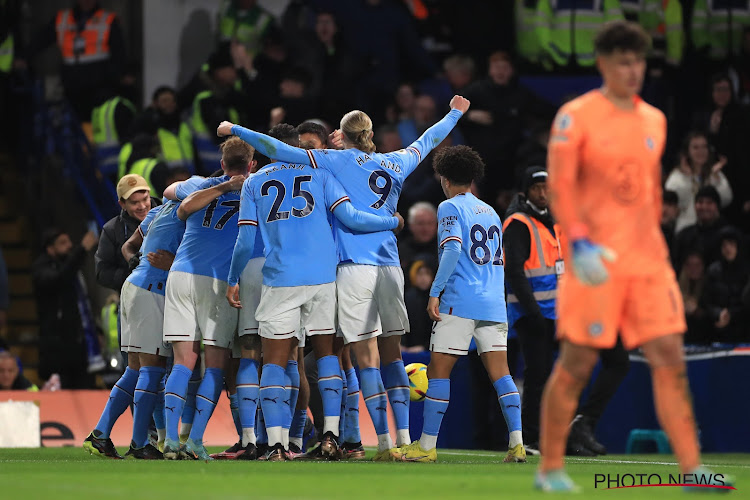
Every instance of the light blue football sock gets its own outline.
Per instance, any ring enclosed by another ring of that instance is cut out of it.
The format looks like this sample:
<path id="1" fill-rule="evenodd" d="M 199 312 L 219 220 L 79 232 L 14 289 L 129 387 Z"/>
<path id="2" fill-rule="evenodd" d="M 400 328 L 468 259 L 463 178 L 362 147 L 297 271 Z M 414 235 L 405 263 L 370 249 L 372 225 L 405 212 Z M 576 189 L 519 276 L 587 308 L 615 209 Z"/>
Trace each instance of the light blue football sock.
<path id="1" fill-rule="evenodd" d="M 166 370 L 159 383 L 159 384 L 157 397 L 155 403 L 153 414 L 154 421 L 157 431 L 161 430 L 165 430 L 166 427 L 164 401 L 165 401 L 165 388 L 167 376 Z"/>
<path id="2" fill-rule="evenodd" d="M 378 436 L 383 436 L 389 434 L 387 414 L 387 395 L 382 381 L 380 369 L 372 367 L 360 370 L 360 379 L 362 394 L 375 429 Z"/>
<path id="3" fill-rule="evenodd" d="M 408 435 L 409 423 L 409 407 L 410 399 L 409 380 L 402 360 L 396 360 L 386 366 L 383 371 L 384 381 L 398 431 L 406 431 L 402 434 L 405 439 Z M 398 445 L 404 444 L 399 441 Z"/>
<path id="4" fill-rule="evenodd" d="M 436 447 L 436 443 L 443 417 L 449 405 L 450 393 L 450 379 L 430 379 L 424 403 L 424 423 L 420 445 L 424 450 L 428 451 Z"/>
<path id="5" fill-rule="evenodd" d="M 183 410 L 190 380 L 193 371 L 183 365 L 175 364 L 167 380 L 165 388 L 165 410 L 167 438 L 173 441 L 179 441 L 179 423 Z"/>
<path id="6" fill-rule="evenodd" d="M 239 414 L 238 397 L 238 393 L 229 394 L 230 410 L 238 437 L 241 439 L 242 435 L 242 428 Z"/>
<path id="7" fill-rule="evenodd" d="M 185 395 L 185 401 L 181 416 L 181 420 L 182 424 L 188 424 L 192 425 L 194 417 L 195 407 L 195 397 L 202 380 L 202 376 L 200 370 L 194 370 L 189 381 L 186 394 Z"/>
<path id="8" fill-rule="evenodd" d="M 240 361 L 237 377 L 237 390 L 240 420 L 243 431 L 243 446 L 255 441 L 250 434 L 255 434 L 256 416 L 259 406 L 259 387 L 258 362 L 252 359 L 247 359 L 243 358 Z M 244 429 L 248 429 L 248 435 L 245 436 Z"/>
<path id="9" fill-rule="evenodd" d="M 338 357 L 333 355 L 321 357 L 317 360 L 318 374 L 318 386 L 322 400 L 324 420 L 323 433 L 330 432 L 338 437 L 341 402 L 343 383 Z"/>
<path id="10" fill-rule="evenodd" d="M 132 440 L 138 449 L 148 444 L 148 430 L 154 410 L 159 394 L 159 385 L 166 371 L 164 368 L 153 366 L 145 366 L 140 368 L 138 381 L 135 388 L 134 399 L 133 428 Z"/>
<path id="11" fill-rule="evenodd" d="M 288 418 L 285 422 L 283 427 L 286 429 L 290 429 L 294 415 L 299 394 L 300 378 L 297 361 L 289 360 L 286 367 L 285 373 L 285 377 L 289 382 L 288 404 L 289 408 L 289 412 Z"/>
<path id="12" fill-rule="evenodd" d="M 134 392 L 139 376 L 139 371 L 126 367 L 125 371 L 112 389 L 107 403 L 95 428 L 98 433 L 97 437 L 108 438 L 115 423 L 119 417 L 133 401 Z"/>
<path id="13" fill-rule="evenodd" d="M 516 386 L 511 376 L 507 375 L 492 383 L 498 395 L 498 400 L 509 431 L 509 445 L 511 448 L 522 443 L 521 399 Z"/>
<path id="14" fill-rule="evenodd" d="M 355 444 L 361 442 L 359 423 L 359 406 L 360 392 L 359 381 L 355 369 L 351 368 L 345 372 L 347 384 L 346 413 L 345 418 L 346 422 L 345 426 L 346 432 L 343 437 L 343 442 Z"/>
<path id="15" fill-rule="evenodd" d="M 269 445 L 273 446 L 282 443 L 282 430 L 286 417 L 285 413 L 288 409 L 284 403 L 286 395 L 285 385 L 286 377 L 284 368 L 275 364 L 268 363 L 264 364 L 260 382 L 260 392 L 261 404 Z"/>
<path id="16" fill-rule="evenodd" d="M 224 382 L 224 371 L 218 368 L 207 368 L 204 373 L 203 379 L 196 395 L 195 414 L 189 437 L 195 442 L 202 442 L 203 437 L 208 422 L 218 402 Z"/>

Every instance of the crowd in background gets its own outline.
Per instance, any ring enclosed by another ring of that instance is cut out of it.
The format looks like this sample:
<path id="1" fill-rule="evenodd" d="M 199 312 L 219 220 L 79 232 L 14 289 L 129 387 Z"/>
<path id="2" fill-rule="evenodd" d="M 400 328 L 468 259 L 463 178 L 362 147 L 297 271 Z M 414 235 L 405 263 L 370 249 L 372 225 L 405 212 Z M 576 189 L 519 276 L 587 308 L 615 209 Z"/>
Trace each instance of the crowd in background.
<path id="1" fill-rule="evenodd" d="M 216 125 L 225 118 L 262 132 L 283 121 L 296 126 L 310 119 L 333 131 L 344 112 L 360 108 L 372 116 L 378 152 L 403 149 L 445 114 L 451 95 L 460 94 L 471 100 L 471 109 L 441 146 L 467 144 L 479 152 L 487 165 L 485 178 L 475 191 L 502 216 L 519 190 L 520 174 L 529 166 L 545 166 L 549 126 L 560 104 L 523 78 L 527 76 L 554 86 L 561 74 L 584 79 L 597 73 L 580 48 L 565 55 L 549 49 L 561 34 L 553 29 L 533 34 L 533 21 L 556 15 L 548 2 L 504 2 L 417 0 L 293 0 L 278 18 L 252 0 L 224 1 L 217 22 L 216 50 L 182 89 L 164 85 L 153 90 L 150 102 L 141 103 L 139 56 L 127 52 L 124 33 L 116 12 L 103 11 L 96 0 L 76 0 L 27 41 L 22 39 L 13 22 L 21 2 L 0 2 L 0 36 L 16 38 L 10 63 L 0 54 L 4 104 L 13 109 L 7 89 L 10 82 L 29 81 L 34 58 L 45 48 L 57 44 L 63 57 L 61 75 L 65 96 L 93 147 L 90 153 L 100 174 L 115 184 L 126 173 L 138 173 L 147 179 L 152 195 L 159 198 L 166 185 L 194 174 L 208 175 L 218 168 Z M 598 21 L 624 16 L 642 23 L 655 36 L 642 97 L 666 113 L 670 129 L 663 161 L 665 189 L 662 225 L 683 295 L 688 323 L 688 343 L 750 342 L 750 258 L 747 247 L 750 216 L 750 23 L 750 2 L 738 8 L 724 44 L 706 39 L 706 22 L 718 22 L 710 5 L 700 0 L 660 1 L 607 1 L 608 11 Z M 399 250 L 407 285 L 406 302 L 413 331 L 403 339 L 404 350 L 425 350 L 432 327 L 424 309 L 437 265 L 437 205 L 445 198 L 427 157 L 405 183 L 398 210 L 407 218 L 407 229 L 399 237 Z M 65 26 L 90 22 L 107 35 L 106 46 L 65 34 Z M 44 259 L 74 259 L 92 248 L 92 241 L 85 241 L 85 250 L 67 249 L 59 255 L 45 247 Z M 80 288 L 73 283 L 69 297 L 71 314 L 81 311 Z M 37 283 L 40 319 L 50 307 L 41 283 Z M 5 141 L 19 136 L 4 119 Z M 562 100 L 574 98 L 579 90 L 571 90 Z M 679 23 L 675 24 L 675 8 L 680 7 Z"/>

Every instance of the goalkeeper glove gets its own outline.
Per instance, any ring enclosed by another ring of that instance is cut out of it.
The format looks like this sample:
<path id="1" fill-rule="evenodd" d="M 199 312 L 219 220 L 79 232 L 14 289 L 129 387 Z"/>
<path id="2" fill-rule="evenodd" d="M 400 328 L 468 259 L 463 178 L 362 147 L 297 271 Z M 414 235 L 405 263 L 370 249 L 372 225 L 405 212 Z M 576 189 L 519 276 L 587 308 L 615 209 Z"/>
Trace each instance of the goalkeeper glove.
<path id="1" fill-rule="evenodd" d="M 575 275 L 584 285 L 594 286 L 606 282 L 609 276 L 602 259 L 612 262 L 615 260 L 616 256 L 612 250 L 592 242 L 586 238 L 574 240 L 572 244 L 573 256 L 572 261 Z"/>

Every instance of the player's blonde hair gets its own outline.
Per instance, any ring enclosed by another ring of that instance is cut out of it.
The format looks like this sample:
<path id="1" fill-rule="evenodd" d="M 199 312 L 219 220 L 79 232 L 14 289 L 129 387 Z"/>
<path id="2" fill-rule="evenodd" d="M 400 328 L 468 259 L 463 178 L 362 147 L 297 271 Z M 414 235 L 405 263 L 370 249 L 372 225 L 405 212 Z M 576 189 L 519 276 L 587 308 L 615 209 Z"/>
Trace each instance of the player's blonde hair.
<path id="1" fill-rule="evenodd" d="M 367 153 L 373 153 L 376 149 L 371 137 L 372 127 L 372 122 L 369 116 L 365 113 L 359 110 L 349 111 L 341 120 L 340 128 L 348 140 L 358 149 Z"/>
<path id="2" fill-rule="evenodd" d="M 219 146 L 222 153 L 222 159 L 226 168 L 231 171 L 242 170 L 252 161 L 255 150 L 252 146 L 236 136 L 231 136 Z"/>

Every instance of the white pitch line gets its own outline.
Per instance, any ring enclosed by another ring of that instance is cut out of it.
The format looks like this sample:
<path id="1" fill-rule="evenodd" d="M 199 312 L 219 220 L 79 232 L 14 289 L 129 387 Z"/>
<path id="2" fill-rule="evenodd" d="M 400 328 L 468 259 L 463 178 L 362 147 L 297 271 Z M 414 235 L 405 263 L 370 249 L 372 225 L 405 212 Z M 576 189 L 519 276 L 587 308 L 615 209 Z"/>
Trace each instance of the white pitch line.
<path id="1" fill-rule="evenodd" d="M 623 460 L 616 460 L 600 459 L 588 458 L 566 457 L 566 461 L 581 463 L 605 463 L 622 464 L 665 465 L 676 466 L 679 464 L 675 462 L 647 461 Z M 728 464 L 704 464 L 704 466 L 718 469 L 726 467 L 745 469 L 750 469 L 750 465 Z"/>

